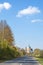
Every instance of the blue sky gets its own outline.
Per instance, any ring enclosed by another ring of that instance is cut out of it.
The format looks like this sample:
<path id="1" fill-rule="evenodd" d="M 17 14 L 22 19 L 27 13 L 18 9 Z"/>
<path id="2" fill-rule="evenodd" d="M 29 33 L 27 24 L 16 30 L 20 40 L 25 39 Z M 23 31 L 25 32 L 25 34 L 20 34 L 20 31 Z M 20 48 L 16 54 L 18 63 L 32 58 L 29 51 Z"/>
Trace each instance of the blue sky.
<path id="1" fill-rule="evenodd" d="M 43 0 L 1 0 L 0 3 L 0 20 L 6 20 L 10 27 L 11 27 L 15 40 L 15 45 L 21 48 L 24 48 L 28 46 L 29 44 L 33 49 L 38 48 L 43 49 Z"/>

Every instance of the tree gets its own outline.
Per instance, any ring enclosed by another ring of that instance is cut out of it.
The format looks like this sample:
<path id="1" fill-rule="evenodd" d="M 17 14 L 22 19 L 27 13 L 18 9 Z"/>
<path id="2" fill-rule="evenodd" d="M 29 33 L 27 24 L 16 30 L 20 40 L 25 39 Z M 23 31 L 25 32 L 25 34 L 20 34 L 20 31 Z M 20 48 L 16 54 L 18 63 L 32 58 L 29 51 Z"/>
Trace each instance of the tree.
<path id="1" fill-rule="evenodd" d="M 22 55 L 26 55 L 26 51 L 23 49 L 21 49 L 21 52 L 24 54 Z"/>
<path id="2" fill-rule="evenodd" d="M 0 59 L 3 59 L 4 60 L 4 59 L 11 59 L 16 57 L 19 57 L 22 56 L 22 53 L 20 49 L 18 50 L 18 48 L 13 45 L 13 41 L 15 42 L 14 38 L 13 38 L 13 35 L 11 30 L 9 26 L 6 21 L 3 21 L 2 19 L 0 23 Z M 20 51 L 19 51 L 20 50 Z"/>
<path id="3" fill-rule="evenodd" d="M 36 57 L 40 57 L 40 49 L 35 49 L 34 52 L 34 56 Z"/>
<path id="4" fill-rule="evenodd" d="M 7 41 L 9 45 L 13 45 L 13 42 L 14 40 L 12 32 L 9 26 L 6 21 L 1 20 L 0 25 L 0 42 L 6 40 Z"/>
<path id="5" fill-rule="evenodd" d="M 40 57 L 43 58 L 43 50 L 41 50 L 40 53 Z"/>

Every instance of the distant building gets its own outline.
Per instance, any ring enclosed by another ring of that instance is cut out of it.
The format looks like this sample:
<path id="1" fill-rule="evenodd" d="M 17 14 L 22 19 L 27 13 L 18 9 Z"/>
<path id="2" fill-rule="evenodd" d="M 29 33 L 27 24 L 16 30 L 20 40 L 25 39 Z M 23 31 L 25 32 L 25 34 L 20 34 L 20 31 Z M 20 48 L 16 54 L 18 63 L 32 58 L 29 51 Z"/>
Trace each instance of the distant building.
<path id="1" fill-rule="evenodd" d="M 33 50 L 30 46 L 25 48 L 27 54 L 28 53 L 32 53 L 33 51 Z"/>

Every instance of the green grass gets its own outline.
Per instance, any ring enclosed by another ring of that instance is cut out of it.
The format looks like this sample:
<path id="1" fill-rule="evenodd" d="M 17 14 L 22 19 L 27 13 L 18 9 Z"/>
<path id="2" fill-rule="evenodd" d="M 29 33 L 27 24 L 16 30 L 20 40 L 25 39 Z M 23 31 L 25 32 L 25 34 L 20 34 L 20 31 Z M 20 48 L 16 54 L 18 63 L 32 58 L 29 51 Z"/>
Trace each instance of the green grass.
<path id="1" fill-rule="evenodd" d="M 41 65 L 43 65 L 43 58 L 36 58 L 39 62 Z"/>

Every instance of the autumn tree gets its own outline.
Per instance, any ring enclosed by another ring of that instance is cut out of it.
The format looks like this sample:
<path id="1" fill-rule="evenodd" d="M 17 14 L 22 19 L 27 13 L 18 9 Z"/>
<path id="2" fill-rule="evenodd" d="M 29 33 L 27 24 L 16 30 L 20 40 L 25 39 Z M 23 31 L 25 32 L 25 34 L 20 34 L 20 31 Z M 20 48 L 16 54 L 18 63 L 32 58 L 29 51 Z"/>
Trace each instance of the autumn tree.
<path id="1" fill-rule="evenodd" d="M 2 40 L 2 43 L 5 39 L 7 41 L 9 45 L 13 45 L 13 42 L 14 40 L 12 32 L 10 28 L 5 20 L 3 20 L 5 21 L 1 20 L 0 25 L 0 43 Z"/>
<path id="2" fill-rule="evenodd" d="M 0 59 L 11 59 L 16 57 L 20 57 L 21 55 L 21 53 L 18 49 L 18 48 L 13 45 L 13 40 L 15 43 L 15 40 L 14 40 L 12 32 L 9 26 L 6 21 L 1 20 L 0 23 Z"/>
<path id="3" fill-rule="evenodd" d="M 40 57 L 40 49 L 35 49 L 34 52 L 34 56 L 36 57 Z"/>

